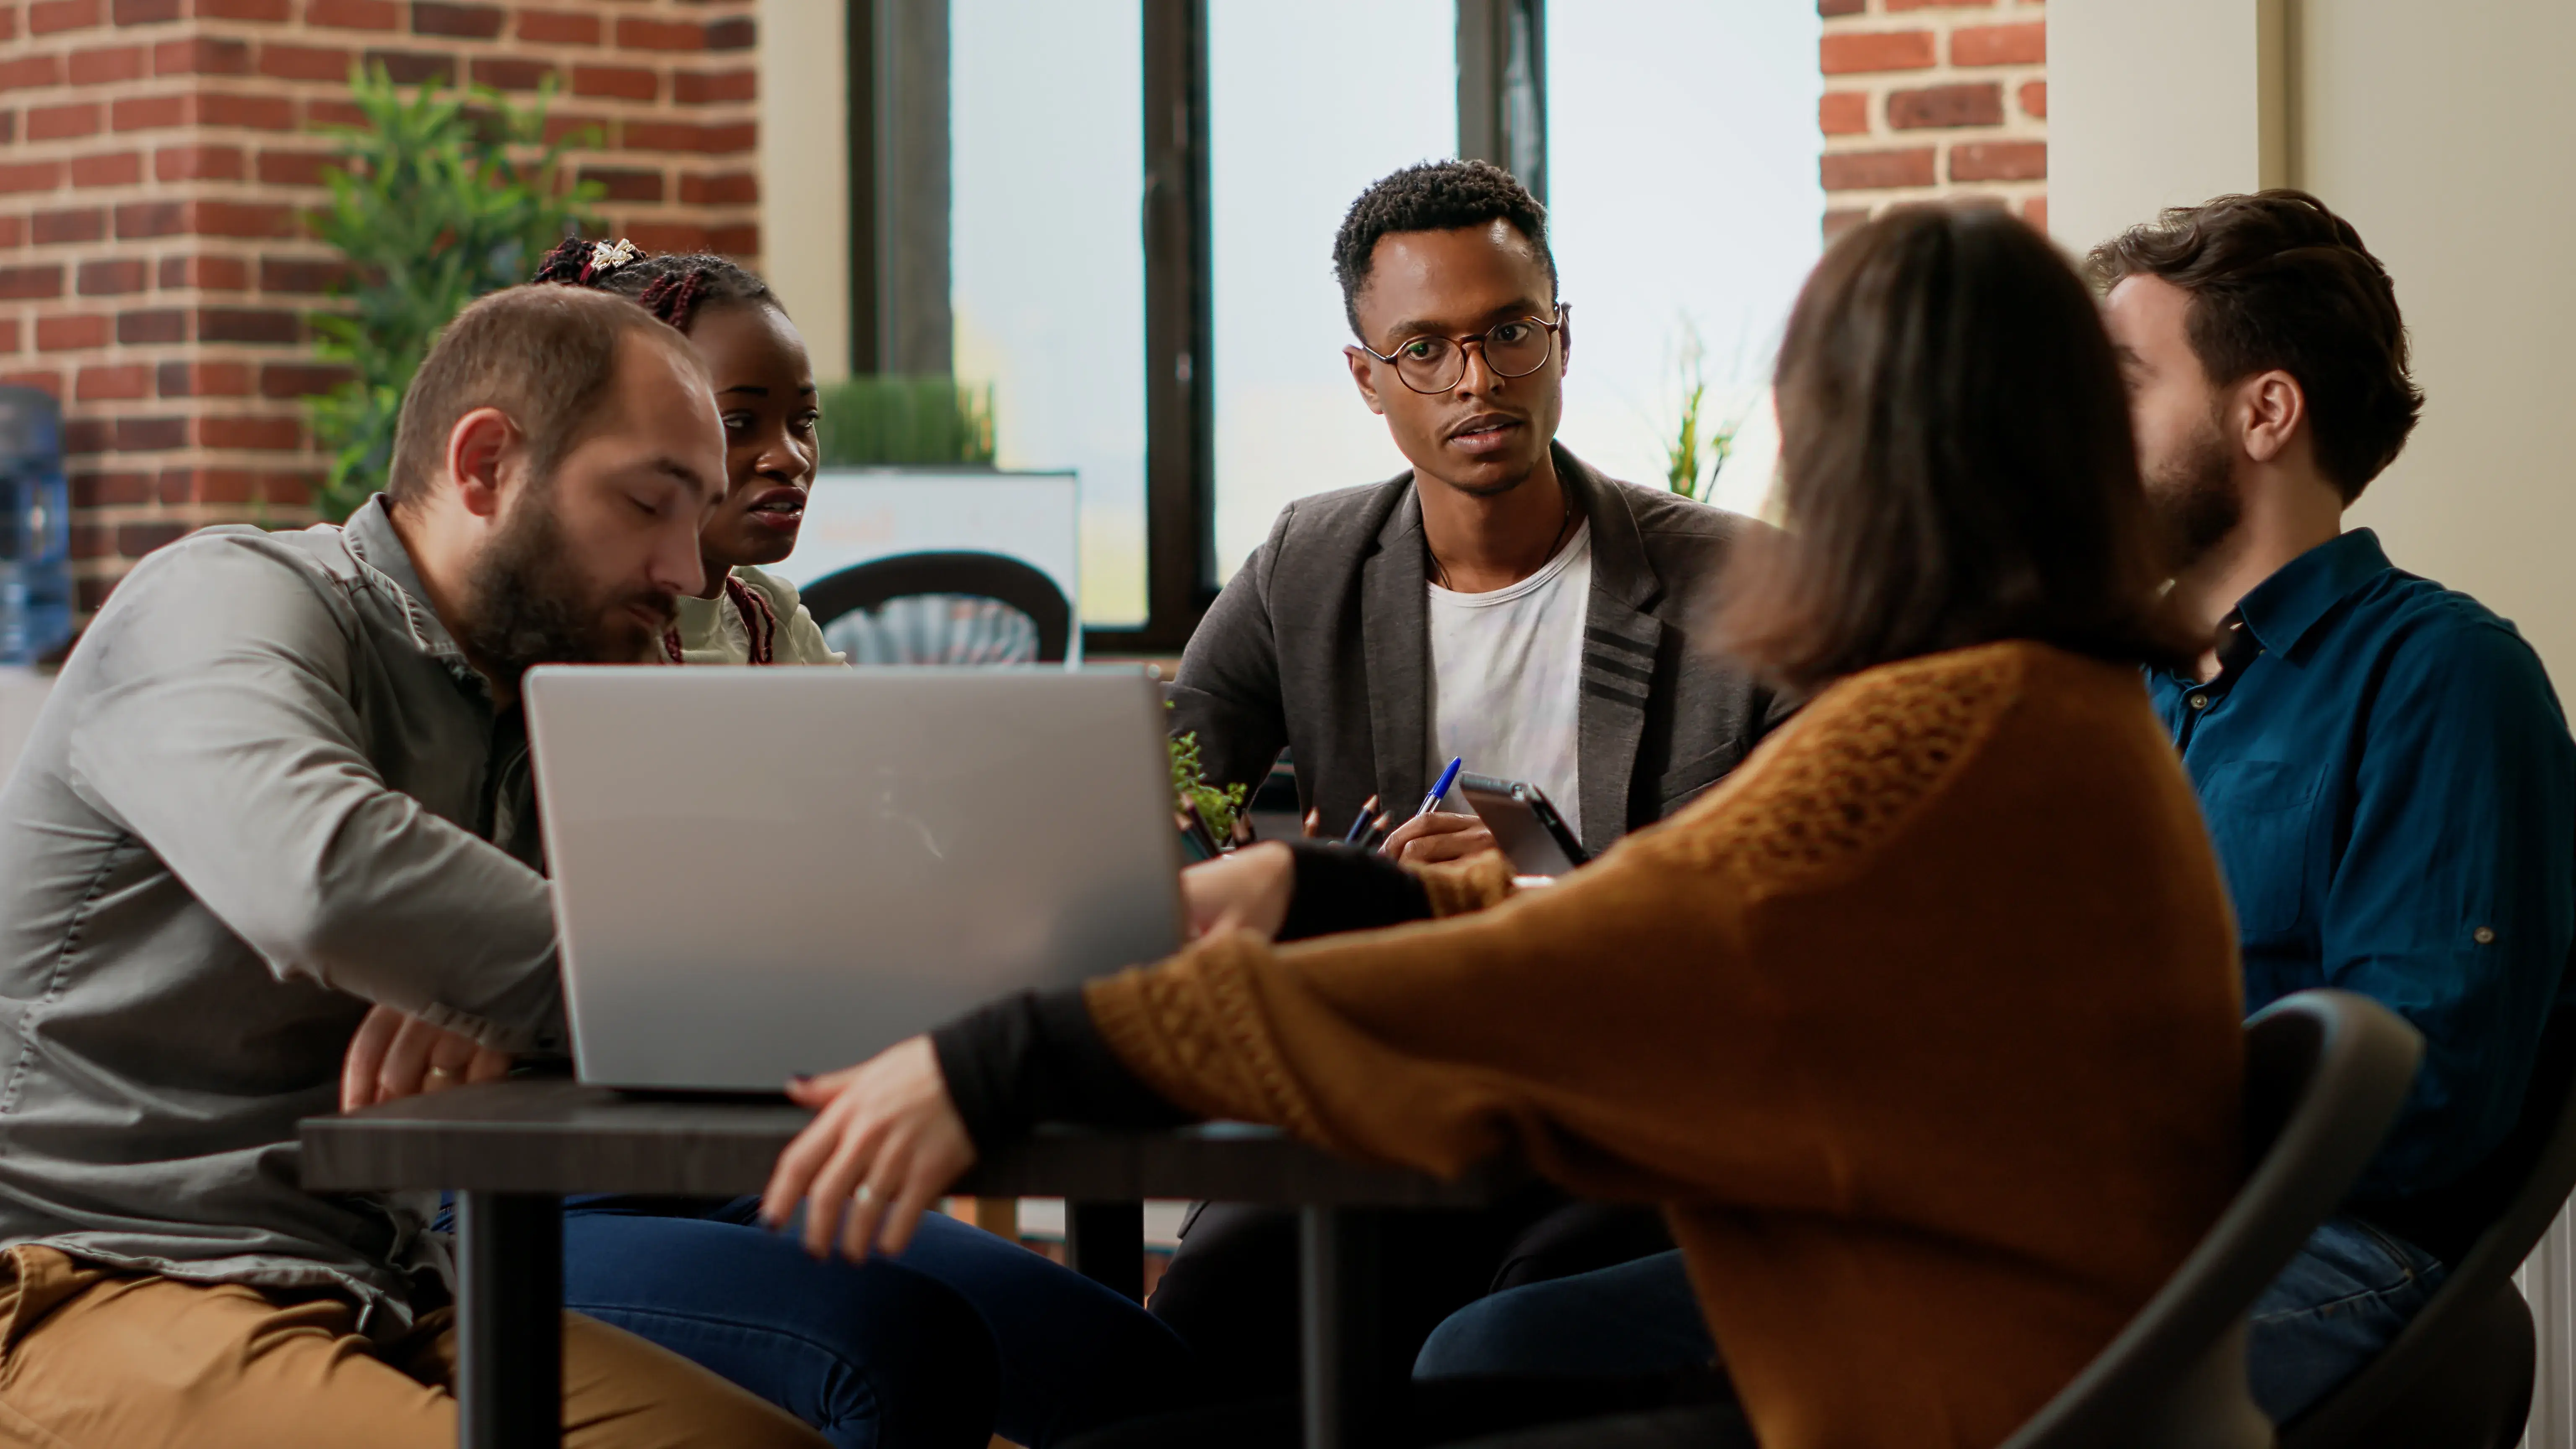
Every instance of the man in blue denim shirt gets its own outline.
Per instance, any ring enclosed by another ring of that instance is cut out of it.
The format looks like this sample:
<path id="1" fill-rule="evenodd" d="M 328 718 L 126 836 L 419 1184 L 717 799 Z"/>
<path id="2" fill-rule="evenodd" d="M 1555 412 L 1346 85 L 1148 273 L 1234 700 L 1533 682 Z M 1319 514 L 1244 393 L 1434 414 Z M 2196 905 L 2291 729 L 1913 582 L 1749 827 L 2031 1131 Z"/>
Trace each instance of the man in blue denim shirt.
<path id="1" fill-rule="evenodd" d="M 2305 193 L 2273 191 L 2172 211 L 2097 248 L 2091 259 L 2130 388 L 2142 473 L 2178 551 L 2174 599 L 2214 640 L 2196 670 L 2148 680 L 2197 788 L 2238 911 L 2248 1011 L 2298 989 L 2328 986 L 2369 994 L 2422 1031 L 2426 1053 L 2408 1104 L 2343 1215 L 2327 1223 L 2255 1308 L 2251 1349 L 2255 1396 L 2282 1423 L 2322 1399 L 2395 1337 L 2500 1203 L 2477 1172 L 2515 1125 L 2551 1017 L 2568 999 L 2567 959 L 2576 929 L 2576 748 L 2540 660 L 2510 625 L 2470 597 L 2394 568 L 2369 529 L 2342 532 L 2342 512 L 2400 450 L 2419 409 L 2392 285 L 2351 227 Z"/>

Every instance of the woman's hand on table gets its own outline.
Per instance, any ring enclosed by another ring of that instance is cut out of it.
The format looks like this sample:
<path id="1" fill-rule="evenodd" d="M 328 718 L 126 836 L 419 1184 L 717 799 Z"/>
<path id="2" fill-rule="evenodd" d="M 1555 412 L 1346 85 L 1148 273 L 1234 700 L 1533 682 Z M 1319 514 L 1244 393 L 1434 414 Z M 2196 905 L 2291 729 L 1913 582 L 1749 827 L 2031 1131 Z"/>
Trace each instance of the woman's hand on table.
<path id="1" fill-rule="evenodd" d="M 500 1079 L 508 1073 L 512 1059 L 508 1054 L 485 1048 L 469 1037 L 439 1028 L 390 1006 L 375 1005 L 361 1023 L 344 1056 L 340 1109 L 346 1111 L 462 1085 Z"/>
<path id="2" fill-rule="evenodd" d="M 1497 840 L 1478 816 L 1439 811 L 1410 818 L 1395 829 L 1381 848 L 1387 855 L 1403 863 L 1417 865 L 1460 859 L 1497 848 Z"/>
<path id="3" fill-rule="evenodd" d="M 1285 844 L 1260 843 L 1186 868 L 1181 875 L 1190 938 L 1238 928 L 1251 930 L 1266 938 L 1275 937 L 1285 922 L 1295 890 L 1295 859 Z"/>
<path id="4" fill-rule="evenodd" d="M 788 1096 L 819 1114 L 782 1153 L 763 1194 L 762 1217 L 774 1229 L 790 1221 L 800 1203 L 805 1205 L 804 1244 L 817 1258 L 830 1256 L 836 1235 L 844 1255 L 862 1261 L 872 1247 L 897 1255 L 907 1246 L 921 1217 L 975 1161 L 976 1153 L 962 1118 L 956 1113 L 929 1037 L 916 1035 L 856 1067 L 788 1084 Z"/>

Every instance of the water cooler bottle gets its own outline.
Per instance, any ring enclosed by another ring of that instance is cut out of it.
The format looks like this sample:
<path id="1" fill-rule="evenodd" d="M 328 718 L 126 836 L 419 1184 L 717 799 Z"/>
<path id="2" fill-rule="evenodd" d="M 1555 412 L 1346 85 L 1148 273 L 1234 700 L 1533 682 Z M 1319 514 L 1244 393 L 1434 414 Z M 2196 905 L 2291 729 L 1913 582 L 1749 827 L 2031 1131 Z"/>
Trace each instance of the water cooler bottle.
<path id="1" fill-rule="evenodd" d="M 71 637 L 73 601 L 69 551 L 69 497 L 62 466 L 60 410 L 50 393 L 26 387 L 0 387 L 0 665 L 32 663 Z"/>

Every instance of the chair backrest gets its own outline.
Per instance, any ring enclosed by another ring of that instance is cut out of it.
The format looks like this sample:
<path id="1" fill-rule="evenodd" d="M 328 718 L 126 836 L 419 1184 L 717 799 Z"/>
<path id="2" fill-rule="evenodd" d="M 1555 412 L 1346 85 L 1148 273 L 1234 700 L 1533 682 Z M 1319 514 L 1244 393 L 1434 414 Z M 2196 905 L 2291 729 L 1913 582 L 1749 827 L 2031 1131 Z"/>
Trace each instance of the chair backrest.
<path id="1" fill-rule="evenodd" d="M 2437 1292 L 2394 1341 L 2352 1380 L 2291 1426 L 2295 1439 L 2342 1443 L 2396 1402 L 2454 1334 L 2471 1325 L 2526 1260 L 2576 1189 L 2576 1010 L 2562 1008 L 2545 1033 L 2519 1121 L 2490 1163 L 2516 1177 L 2499 1212 L 2452 1267 Z"/>
<path id="2" fill-rule="evenodd" d="M 984 552 L 919 552 L 878 558 L 831 574 L 800 590 L 801 599 L 819 626 L 825 626 L 848 613 L 879 608 L 892 599 L 927 594 L 962 595 L 995 599 L 1029 617 L 1037 632 L 1039 662 L 1063 663 L 1070 648 L 1072 605 L 1047 574 L 1020 559 Z"/>
<path id="3" fill-rule="evenodd" d="M 2286 996 L 2246 1022 L 2244 1142 L 2250 1170 L 2235 1198 L 2168 1282 L 2110 1345 L 2004 1446 L 2015 1449 L 2269 1449 L 2273 1428 L 2249 1396 L 2244 1355 L 2244 1318 L 2252 1303 L 2346 1195 L 2378 1148 L 2412 1082 L 2422 1042 L 2415 1030 L 2375 1001 L 2350 993 L 2320 989 Z"/>

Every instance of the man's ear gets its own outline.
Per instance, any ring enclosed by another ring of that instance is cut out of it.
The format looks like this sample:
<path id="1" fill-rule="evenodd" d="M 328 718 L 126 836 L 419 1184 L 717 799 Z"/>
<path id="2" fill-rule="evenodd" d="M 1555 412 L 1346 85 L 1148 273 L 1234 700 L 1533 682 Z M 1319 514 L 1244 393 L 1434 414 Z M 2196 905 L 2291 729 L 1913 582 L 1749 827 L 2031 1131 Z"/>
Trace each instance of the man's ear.
<path id="1" fill-rule="evenodd" d="M 1555 340 L 1559 351 L 1559 368 L 1561 377 L 1570 371 L 1570 366 L 1574 337 L 1571 321 L 1571 306 L 1560 301 L 1557 306 L 1559 325 Z"/>
<path id="2" fill-rule="evenodd" d="M 450 431 L 446 459 L 447 473 L 457 489 L 459 500 L 470 514 L 489 520 L 501 513 L 505 466 L 521 437 L 510 417 L 496 408 L 481 407 L 462 414 Z"/>
<path id="3" fill-rule="evenodd" d="M 1358 346 L 1346 346 L 1343 350 L 1354 382 L 1364 401 L 1372 413 L 1384 415 L 1385 407 L 1375 388 L 1371 358 Z"/>
<path id="4" fill-rule="evenodd" d="M 2237 385 L 2235 406 L 2242 448 L 2250 458 L 2261 464 L 2278 460 L 2306 422 L 2304 391 L 2294 376 L 2282 369 L 2271 369 L 2256 374 Z"/>

